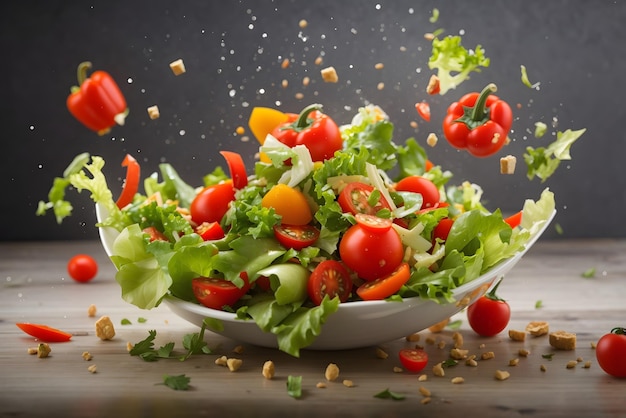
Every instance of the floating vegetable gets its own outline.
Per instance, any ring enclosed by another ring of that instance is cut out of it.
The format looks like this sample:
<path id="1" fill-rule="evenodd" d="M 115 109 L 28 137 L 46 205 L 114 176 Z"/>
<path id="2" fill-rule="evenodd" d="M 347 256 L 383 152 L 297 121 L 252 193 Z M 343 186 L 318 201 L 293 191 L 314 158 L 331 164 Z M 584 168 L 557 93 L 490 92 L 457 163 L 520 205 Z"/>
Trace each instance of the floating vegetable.
<path id="1" fill-rule="evenodd" d="M 116 124 L 123 125 L 128 112 L 126 101 L 120 89 L 110 74 L 104 71 L 95 71 L 88 79 L 87 72 L 93 65 L 89 62 L 82 62 L 78 67 L 77 74 L 78 86 L 73 86 L 66 102 L 67 107 L 71 114 L 85 126 L 101 135 L 105 134 Z"/>
<path id="2" fill-rule="evenodd" d="M 497 91 L 496 84 L 490 83 L 480 93 L 475 92 L 464 95 L 458 102 L 454 102 L 449 107 L 443 122 L 444 135 L 451 145 L 459 149 L 465 149 L 473 155 L 479 157 L 486 157 L 497 153 L 505 143 L 512 124 L 512 112 L 510 106 L 504 101 L 492 94 Z"/>

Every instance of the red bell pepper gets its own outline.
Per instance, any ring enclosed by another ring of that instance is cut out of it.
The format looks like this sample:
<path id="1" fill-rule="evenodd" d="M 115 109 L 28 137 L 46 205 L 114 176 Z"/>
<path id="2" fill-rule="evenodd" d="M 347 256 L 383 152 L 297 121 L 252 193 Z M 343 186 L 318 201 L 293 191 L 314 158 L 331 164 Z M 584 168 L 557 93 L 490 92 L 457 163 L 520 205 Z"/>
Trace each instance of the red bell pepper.
<path id="1" fill-rule="evenodd" d="M 332 158 L 335 152 L 343 148 L 343 143 L 340 131 L 336 123 L 328 116 L 321 112 L 321 105 L 317 104 L 307 106 L 300 114 L 288 114 L 288 121 L 279 125 L 272 131 L 272 135 L 281 142 L 290 147 L 294 147 L 298 145 L 305 145 L 308 149 L 311 155 L 313 161 L 322 161 Z"/>
<path id="2" fill-rule="evenodd" d="M 138 162 L 131 155 L 127 154 L 122 163 L 122 167 L 127 167 L 126 177 L 122 191 L 116 203 L 117 207 L 121 209 L 132 202 L 138 190 L 140 179 L 140 167 Z"/>
<path id="3" fill-rule="evenodd" d="M 497 153 L 505 143 L 512 124 L 512 110 L 508 104 L 493 94 L 497 89 L 495 84 L 491 83 L 479 93 L 475 92 L 464 95 L 459 101 L 451 104 L 443 121 L 443 131 L 446 138 L 451 145 L 459 149 L 465 149 L 473 155 L 479 157 L 486 157 Z"/>
<path id="4" fill-rule="evenodd" d="M 90 62 L 84 62 L 79 64 L 77 72 L 78 86 L 73 86 L 66 102 L 67 107 L 71 114 L 85 126 L 101 135 L 107 133 L 115 124 L 123 125 L 128 112 L 126 101 L 121 91 L 109 73 L 102 71 L 94 71 L 88 79 L 87 72 L 92 66 Z"/>

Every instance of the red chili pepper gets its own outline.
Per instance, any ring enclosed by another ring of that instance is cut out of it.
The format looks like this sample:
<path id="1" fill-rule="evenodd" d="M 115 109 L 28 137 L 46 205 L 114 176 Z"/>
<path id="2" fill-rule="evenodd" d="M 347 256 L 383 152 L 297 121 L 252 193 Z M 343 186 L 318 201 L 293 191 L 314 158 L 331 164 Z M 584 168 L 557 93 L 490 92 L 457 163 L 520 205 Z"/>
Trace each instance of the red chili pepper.
<path id="1" fill-rule="evenodd" d="M 298 145 L 305 145 L 308 149 L 311 155 L 313 161 L 323 161 L 332 157 L 336 151 L 342 149 L 343 145 L 341 134 L 337 124 L 328 116 L 321 112 L 321 105 L 317 104 L 313 104 L 305 108 L 299 115 L 295 114 L 288 114 L 288 121 L 278 126 L 272 131 L 272 135 L 281 142 L 290 147 L 294 147 Z"/>
<path id="2" fill-rule="evenodd" d="M 459 149 L 465 149 L 473 155 L 479 157 L 486 157 L 498 152 L 505 143 L 512 124 L 512 111 L 508 104 L 493 94 L 497 89 L 495 84 L 491 83 L 483 89 L 481 93 L 474 92 L 465 95 L 457 102 L 452 103 L 448 109 L 447 114 L 443 121 L 443 132 L 450 144 Z"/>
<path id="3" fill-rule="evenodd" d="M 87 127 L 101 135 L 106 133 L 116 124 L 123 125 L 128 112 L 126 101 L 121 91 L 109 73 L 102 71 L 94 71 L 88 79 L 87 72 L 92 66 L 90 62 L 84 62 L 79 64 L 77 72 L 78 86 L 73 86 L 66 102 L 68 110 L 78 120 Z"/>
<path id="4" fill-rule="evenodd" d="M 126 177 L 122 191 L 116 203 L 116 204 L 120 210 L 132 202 L 134 197 L 138 190 L 140 179 L 140 167 L 137 161 L 131 155 L 127 154 L 122 163 L 122 167 L 127 167 Z"/>

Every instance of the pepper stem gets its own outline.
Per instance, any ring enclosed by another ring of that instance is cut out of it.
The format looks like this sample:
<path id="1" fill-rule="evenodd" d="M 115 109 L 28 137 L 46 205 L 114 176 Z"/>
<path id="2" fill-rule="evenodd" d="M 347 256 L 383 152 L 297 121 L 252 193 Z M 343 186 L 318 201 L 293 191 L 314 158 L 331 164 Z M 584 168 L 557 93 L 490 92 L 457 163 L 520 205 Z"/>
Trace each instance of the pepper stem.
<path id="1" fill-rule="evenodd" d="M 311 104 L 303 109 L 299 115 L 297 120 L 295 121 L 294 126 L 297 130 L 301 130 L 309 126 L 310 124 L 308 121 L 308 116 L 311 112 L 322 109 L 322 104 Z"/>
<path id="2" fill-rule="evenodd" d="M 86 61 L 79 64 L 77 70 L 77 74 L 78 86 L 81 86 L 87 78 L 87 73 L 92 67 L 92 63 L 88 61 Z"/>
<path id="3" fill-rule="evenodd" d="M 473 108 L 471 115 L 471 119 L 474 121 L 481 121 L 484 119 L 486 110 L 486 102 L 489 95 L 497 91 L 497 87 L 494 83 L 490 83 L 482 90 Z"/>

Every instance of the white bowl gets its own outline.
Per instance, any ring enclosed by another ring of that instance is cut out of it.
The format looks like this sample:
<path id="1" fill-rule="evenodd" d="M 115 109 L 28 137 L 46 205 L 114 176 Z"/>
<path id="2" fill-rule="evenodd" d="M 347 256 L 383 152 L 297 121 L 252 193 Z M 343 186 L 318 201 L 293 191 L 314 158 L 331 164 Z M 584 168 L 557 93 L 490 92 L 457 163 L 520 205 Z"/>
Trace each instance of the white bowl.
<path id="1" fill-rule="evenodd" d="M 327 350 L 350 349 L 366 347 L 394 340 L 425 329 L 454 315 L 486 293 L 493 284 L 511 270 L 542 234 L 555 216 L 554 211 L 543 226 L 529 241 L 522 251 L 492 268 L 489 272 L 453 290 L 455 303 L 439 303 L 418 297 L 406 298 L 401 302 L 373 301 L 360 301 L 341 304 L 336 312 L 330 315 L 322 328 L 322 332 L 307 349 L 316 350 Z M 234 340 L 259 346 L 277 348 L 276 336 L 261 330 L 254 321 L 237 319 L 235 314 L 209 308 L 170 296 L 166 296 L 163 301 L 173 313 L 201 328 L 203 320 L 208 317 L 219 320 L 223 323 L 223 329 L 217 333 Z M 113 242 L 118 233 L 113 228 L 100 228 L 101 241 L 106 252 L 110 256 Z M 107 215 L 97 204 L 96 208 L 98 219 L 103 219 Z"/>

